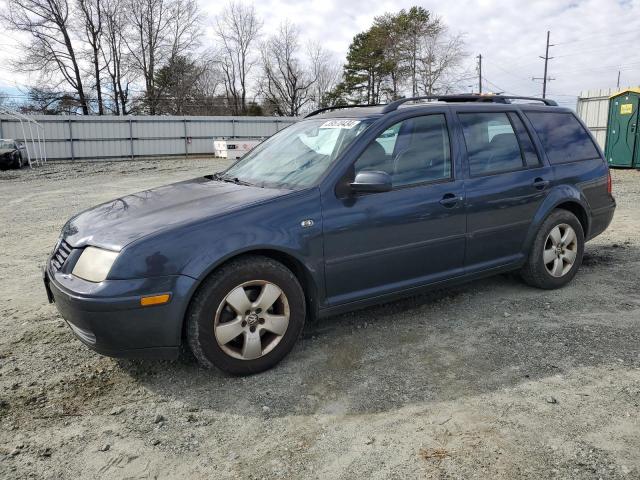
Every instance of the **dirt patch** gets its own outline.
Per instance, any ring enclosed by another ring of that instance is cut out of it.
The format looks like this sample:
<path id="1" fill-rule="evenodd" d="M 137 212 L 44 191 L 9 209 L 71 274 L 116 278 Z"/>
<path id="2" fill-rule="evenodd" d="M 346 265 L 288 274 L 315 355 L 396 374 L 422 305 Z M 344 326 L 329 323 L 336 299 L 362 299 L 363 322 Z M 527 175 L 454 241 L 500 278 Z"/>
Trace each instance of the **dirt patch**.
<path id="1" fill-rule="evenodd" d="M 503 478 L 629 479 L 640 477 L 640 270 L 640 172 L 613 171 L 618 208 L 611 229 L 587 245 L 582 269 L 571 286 L 552 292 L 531 289 L 508 274 L 335 317 L 306 327 L 303 337 L 290 356 L 274 370 L 248 378 L 236 378 L 201 369 L 191 361 L 153 362 L 114 360 L 93 353 L 78 342 L 44 296 L 39 271 L 67 218 L 80 210 L 121 195 L 218 171 L 226 164 L 215 160 L 150 161 L 51 164 L 31 170 L 0 172 L 0 240 L 4 247 L 0 268 L 0 478 L 316 478 Z"/>

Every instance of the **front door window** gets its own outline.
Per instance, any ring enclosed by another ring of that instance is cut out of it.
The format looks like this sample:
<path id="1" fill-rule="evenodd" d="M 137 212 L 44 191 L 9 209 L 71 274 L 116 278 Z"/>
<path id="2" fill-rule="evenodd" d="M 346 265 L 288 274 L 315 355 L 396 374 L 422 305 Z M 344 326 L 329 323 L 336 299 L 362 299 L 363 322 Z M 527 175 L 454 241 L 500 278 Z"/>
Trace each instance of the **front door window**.
<path id="1" fill-rule="evenodd" d="M 361 155 L 354 165 L 356 174 L 362 171 L 384 171 L 392 177 L 393 187 L 397 188 L 437 181 L 450 178 L 452 173 L 449 135 L 444 114 L 434 114 L 410 118 L 397 123 L 387 129 L 374 140 Z"/>

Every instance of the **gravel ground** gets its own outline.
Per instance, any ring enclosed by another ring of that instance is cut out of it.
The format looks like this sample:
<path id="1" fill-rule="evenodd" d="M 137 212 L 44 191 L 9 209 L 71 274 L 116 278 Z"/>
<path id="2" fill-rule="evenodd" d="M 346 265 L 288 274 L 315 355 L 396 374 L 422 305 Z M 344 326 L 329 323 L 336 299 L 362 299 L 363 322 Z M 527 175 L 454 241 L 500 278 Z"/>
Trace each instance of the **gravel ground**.
<path id="1" fill-rule="evenodd" d="M 119 195 L 220 170 L 224 164 L 214 160 L 178 160 L 129 163 L 50 163 L 40 169 L 0 172 L 0 240 L 4 248 L 0 268 L 0 478 L 296 478 L 305 479 L 522 478 L 611 479 L 640 477 L 640 171 L 614 171 L 614 187 L 619 206 L 610 230 L 587 245 L 583 268 L 571 286 L 550 293 L 528 288 L 512 276 L 502 276 L 329 319 L 310 325 L 293 353 L 273 371 L 242 379 L 198 368 L 193 362 L 131 362 L 100 357 L 79 343 L 45 297 L 38 272 L 67 218 L 76 212 Z"/>

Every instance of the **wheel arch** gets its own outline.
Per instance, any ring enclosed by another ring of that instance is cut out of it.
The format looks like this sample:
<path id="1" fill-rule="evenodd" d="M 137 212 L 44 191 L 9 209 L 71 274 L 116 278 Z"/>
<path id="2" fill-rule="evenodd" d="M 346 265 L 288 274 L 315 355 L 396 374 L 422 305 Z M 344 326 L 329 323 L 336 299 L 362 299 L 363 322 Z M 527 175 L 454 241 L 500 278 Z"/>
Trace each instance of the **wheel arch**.
<path id="1" fill-rule="evenodd" d="M 579 191 L 569 187 L 565 187 L 552 192 L 539 208 L 531 224 L 525 242 L 524 251 L 527 256 L 538 231 L 543 222 L 547 219 L 552 212 L 558 209 L 562 209 L 573 213 L 578 219 L 583 229 L 585 240 L 588 236 L 590 227 L 590 210 L 586 201 Z"/>
<path id="2" fill-rule="evenodd" d="M 182 317 L 181 336 L 181 341 L 184 343 L 186 336 L 186 317 L 193 298 L 205 280 L 215 273 L 218 269 L 231 262 L 247 256 L 263 256 L 274 260 L 282 264 L 293 272 L 300 284 L 304 293 L 308 320 L 313 320 L 317 318 L 319 309 L 320 293 L 319 286 L 310 268 L 302 261 L 290 253 L 273 248 L 256 248 L 237 252 L 228 256 L 210 267 L 198 280 L 190 291 L 188 300 Z"/>
<path id="3" fill-rule="evenodd" d="M 575 201 L 566 201 L 555 206 L 554 210 L 561 209 L 569 211 L 577 217 L 582 227 L 585 239 L 588 238 L 588 233 L 590 225 L 589 218 L 586 210 L 579 202 Z"/>

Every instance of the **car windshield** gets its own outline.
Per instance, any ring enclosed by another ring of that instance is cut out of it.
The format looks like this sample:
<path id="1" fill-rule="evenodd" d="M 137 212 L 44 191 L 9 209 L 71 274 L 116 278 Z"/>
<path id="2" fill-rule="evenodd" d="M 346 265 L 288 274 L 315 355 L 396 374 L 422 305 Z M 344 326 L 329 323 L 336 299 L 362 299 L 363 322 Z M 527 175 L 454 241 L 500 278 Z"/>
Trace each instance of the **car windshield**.
<path id="1" fill-rule="evenodd" d="M 301 188 L 313 185 L 353 140 L 361 134 L 370 124 L 372 120 L 346 119 L 309 119 L 293 124 L 265 141 L 228 169 L 220 178 L 253 185 L 292 188 Z"/>
<path id="2" fill-rule="evenodd" d="M 0 149 L 14 149 L 15 147 L 15 145 L 13 141 L 11 140 L 0 140 Z"/>

